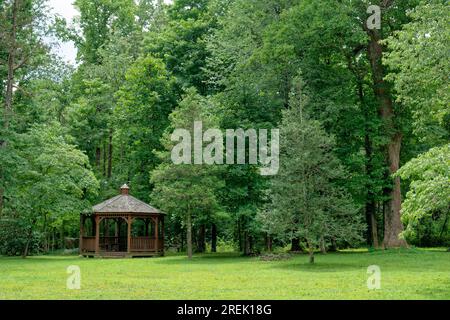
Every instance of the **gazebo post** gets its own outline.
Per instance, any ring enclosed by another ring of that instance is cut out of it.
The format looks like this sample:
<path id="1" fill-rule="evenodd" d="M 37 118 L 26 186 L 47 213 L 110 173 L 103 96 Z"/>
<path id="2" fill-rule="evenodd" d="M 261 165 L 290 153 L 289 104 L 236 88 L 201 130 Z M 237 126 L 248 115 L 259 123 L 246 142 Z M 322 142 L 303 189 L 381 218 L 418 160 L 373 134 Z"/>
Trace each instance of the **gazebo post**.
<path id="1" fill-rule="evenodd" d="M 165 228 L 165 221 L 164 216 L 161 216 L 162 220 L 162 227 L 161 225 L 162 231 L 161 229 L 163 243 L 162 254 L 164 257 L 164 248 L 165 234 L 164 232 Z"/>
<path id="2" fill-rule="evenodd" d="M 132 222 L 131 215 L 128 215 L 127 221 L 128 223 L 127 240 L 127 252 L 130 253 L 131 251 L 131 224 Z"/>
<path id="3" fill-rule="evenodd" d="M 159 221 L 158 216 L 156 216 L 155 225 L 155 232 L 156 240 L 155 238 L 156 253 L 158 253 L 159 249 Z"/>
<path id="4" fill-rule="evenodd" d="M 100 235 L 99 221 L 99 217 L 97 214 L 95 217 L 95 254 L 98 255 L 99 253 L 99 241 Z"/>

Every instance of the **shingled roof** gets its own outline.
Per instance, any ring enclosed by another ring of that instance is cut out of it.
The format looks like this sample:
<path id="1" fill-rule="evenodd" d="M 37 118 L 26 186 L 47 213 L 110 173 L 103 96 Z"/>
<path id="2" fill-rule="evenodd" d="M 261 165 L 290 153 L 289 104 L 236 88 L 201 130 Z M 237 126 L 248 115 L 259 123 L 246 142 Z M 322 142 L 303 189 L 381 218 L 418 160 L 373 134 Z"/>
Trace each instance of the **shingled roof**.
<path id="1" fill-rule="evenodd" d="M 130 195 L 129 194 L 129 186 L 125 185 L 121 187 L 121 194 L 117 196 L 103 202 L 93 207 L 93 213 L 133 213 L 156 214 L 164 214 L 159 210 Z"/>

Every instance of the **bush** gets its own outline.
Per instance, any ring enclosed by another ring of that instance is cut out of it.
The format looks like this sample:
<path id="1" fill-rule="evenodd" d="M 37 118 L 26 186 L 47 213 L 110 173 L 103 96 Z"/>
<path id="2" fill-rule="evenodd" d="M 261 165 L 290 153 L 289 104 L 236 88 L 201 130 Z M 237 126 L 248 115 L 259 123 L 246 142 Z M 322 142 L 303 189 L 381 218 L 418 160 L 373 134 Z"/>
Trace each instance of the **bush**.
<path id="1" fill-rule="evenodd" d="M 25 227 L 21 224 L 19 220 L 11 219 L 4 219 L 0 221 L 0 255 L 15 256 L 19 256 L 23 254 L 27 241 L 27 231 Z M 31 240 L 29 250 L 29 254 L 34 254 L 39 253 L 40 243 L 40 235 L 38 232 L 34 232 Z"/>

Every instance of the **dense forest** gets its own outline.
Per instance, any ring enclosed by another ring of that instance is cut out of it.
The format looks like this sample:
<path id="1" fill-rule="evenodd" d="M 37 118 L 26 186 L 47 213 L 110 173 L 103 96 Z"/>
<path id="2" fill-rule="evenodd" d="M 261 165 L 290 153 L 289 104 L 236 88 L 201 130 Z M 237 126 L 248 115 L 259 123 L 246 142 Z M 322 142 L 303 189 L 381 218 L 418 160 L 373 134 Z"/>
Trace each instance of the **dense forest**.
<path id="1" fill-rule="evenodd" d="M 351 247 L 390 248 L 408 246 L 450 246 L 450 92 L 449 79 L 450 9 L 446 0 L 175 0 L 170 4 L 161 0 L 73 0 L 79 14 L 72 22 L 51 13 L 45 0 L 0 0 L 0 118 L 0 254 L 25 255 L 45 253 L 66 247 L 69 238 L 78 238 L 80 215 L 98 203 L 116 195 L 121 184 L 128 183 L 133 195 L 167 212 L 166 246 L 189 252 L 216 252 L 222 245 L 249 255 L 284 247 L 294 251 L 310 251 L 312 262 L 314 250 L 329 251 Z M 169 155 L 175 144 L 169 137 L 176 128 L 192 130 L 194 121 L 202 121 L 205 128 L 236 129 L 280 129 L 280 167 L 277 176 L 262 176 L 258 164 L 224 165 L 173 164 Z M 53 50 L 61 41 L 73 41 L 78 51 L 76 66 L 65 63 Z"/>

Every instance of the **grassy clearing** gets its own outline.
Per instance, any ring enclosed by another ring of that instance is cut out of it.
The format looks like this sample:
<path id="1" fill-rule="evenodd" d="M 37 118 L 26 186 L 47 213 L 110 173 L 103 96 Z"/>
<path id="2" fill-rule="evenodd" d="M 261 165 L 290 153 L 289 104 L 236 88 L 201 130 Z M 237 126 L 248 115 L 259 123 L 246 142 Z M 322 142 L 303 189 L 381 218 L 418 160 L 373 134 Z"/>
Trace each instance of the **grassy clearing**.
<path id="1" fill-rule="evenodd" d="M 411 249 L 402 250 L 369 252 L 359 250 L 316 256 L 316 265 L 309 265 L 307 255 L 297 255 L 289 260 L 267 262 L 256 258 L 246 258 L 233 254 L 209 254 L 197 256 L 190 262 L 183 256 L 143 259 L 87 259 L 75 257 L 49 256 L 24 259 L 0 257 L 0 299 L 244 299 L 450 299 L 450 253 L 437 249 L 433 250 Z M 81 290 L 66 290 L 67 268 L 70 264 L 81 267 L 82 286 Z M 368 278 L 367 269 L 368 265 L 377 265 L 382 269 L 381 290 L 369 291 L 366 284 Z"/>

